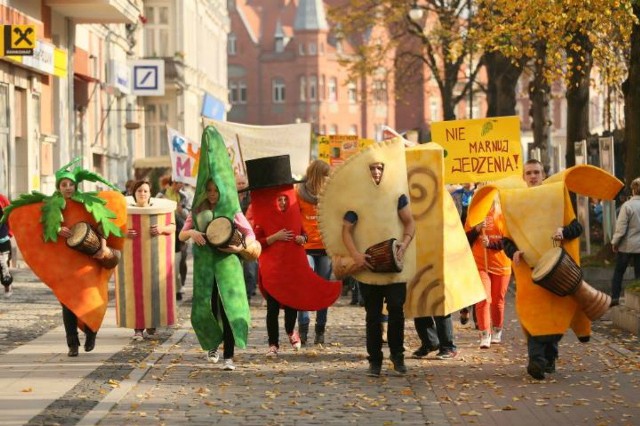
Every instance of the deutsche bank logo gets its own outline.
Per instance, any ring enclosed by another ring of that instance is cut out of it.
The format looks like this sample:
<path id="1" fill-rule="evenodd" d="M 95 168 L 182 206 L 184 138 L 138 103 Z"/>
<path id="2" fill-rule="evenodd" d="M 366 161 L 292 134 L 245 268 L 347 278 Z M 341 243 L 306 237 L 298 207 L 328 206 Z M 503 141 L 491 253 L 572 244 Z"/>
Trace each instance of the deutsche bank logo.
<path id="1" fill-rule="evenodd" d="M 132 86 L 133 84 L 132 94 L 140 96 L 160 96 L 164 95 L 164 60 L 140 60 L 132 62 Z"/>

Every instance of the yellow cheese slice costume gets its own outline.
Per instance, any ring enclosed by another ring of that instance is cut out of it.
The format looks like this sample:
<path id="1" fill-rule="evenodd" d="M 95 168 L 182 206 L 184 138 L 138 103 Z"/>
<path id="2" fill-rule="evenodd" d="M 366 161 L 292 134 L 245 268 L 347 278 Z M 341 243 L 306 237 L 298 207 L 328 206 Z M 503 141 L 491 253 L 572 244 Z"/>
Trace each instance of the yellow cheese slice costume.
<path id="1" fill-rule="evenodd" d="M 358 214 L 358 222 L 354 229 L 356 246 L 362 252 L 371 245 L 392 237 L 401 238 L 403 229 L 397 213 L 397 199 L 401 193 L 408 195 L 417 233 L 405 253 L 403 273 L 375 273 L 368 271 L 353 274 L 357 280 L 370 284 L 384 284 L 407 281 L 408 288 L 404 316 L 408 318 L 448 314 L 482 300 L 486 297 L 469 245 L 456 209 L 443 181 L 444 169 L 444 150 L 437 144 L 422 145 L 405 150 L 401 139 L 397 138 L 370 147 L 350 159 L 334 171 L 319 198 L 319 223 L 324 244 L 334 263 L 334 271 L 348 270 L 348 265 L 353 263 L 341 238 L 344 212 L 352 210 Z M 372 180 L 368 166 L 376 161 L 386 164 L 380 186 L 376 187 Z"/>
<path id="2" fill-rule="evenodd" d="M 495 195 L 499 194 L 506 222 L 506 237 L 512 239 L 520 250 L 524 252 L 524 261 L 517 265 L 513 264 L 516 282 L 516 310 L 525 333 L 535 336 L 563 334 L 570 326 L 579 338 L 587 338 L 591 332 L 591 323 L 573 298 L 558 296 L 540 286 L 533 283 L 530 274 L 542 255 L 554 246 L 551 237 L 557 228 L 568 225 L 576 217 L 572 207 L 569 191 L 583 195 L 603 199 L 613 199 L 623 186 L 622 182 L 602 169 L 587 165 L 578 165 L 549 177 L 540 186 L 528 188 L 521 178 L 509 178 L 495 182 L 478 190 L 472 200 L 468 214 L 469 225 L 473 226 L 481 222 L 489 211 Z M 563 247 L 579 266 L 579 238 L 563 242 Z"/>
<path id="3" fill-rule="evenodd" d="M 350 158 L 333 172 L 328 180 L 320 197 L 318 205 L 320 231 L 327 251 L 332 258 L 334 269 L 340 270 L 341 265 L 353 263 L 342 240 L 343 216 L 348 211 L 354 211 L 358 216 L 358 221 L 354 229 L 354 241 L 359 252 L 364 253 L 368 247 L 391 238 L 402 240 L 403 234 L 403 226 L 397 212 L 398 198 L 403 194 L 408 194 L 404 148 L 400 139 L 372 145 L 358 154 Z M 411 241 L 405 252 L 403 271 L 396 273 L 377 273 L 367 270 L 357 272 L 352 275 L 362 283 L 382 285 L 407 281 L 415 274 L 415 242 Z M 379 162 L 384 164 L 384 171 L 379 185 L 374 184 L 368 165 Z"/>

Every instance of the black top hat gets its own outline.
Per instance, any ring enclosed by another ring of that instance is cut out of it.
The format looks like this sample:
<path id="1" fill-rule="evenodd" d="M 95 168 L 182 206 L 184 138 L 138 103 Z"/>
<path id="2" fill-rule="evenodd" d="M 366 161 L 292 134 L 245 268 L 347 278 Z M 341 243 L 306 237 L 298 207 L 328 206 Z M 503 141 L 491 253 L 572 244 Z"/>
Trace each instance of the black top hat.
<path id="1" fill-rule="evenodd" d="M 290 159 L 289 155 L 282 155 L 249 160 L 245 161 L 248 180 L 248 187 L 239 192 L 285 185 L 290 185 L 304 181 L 293 180 L 291 172 Z"/>

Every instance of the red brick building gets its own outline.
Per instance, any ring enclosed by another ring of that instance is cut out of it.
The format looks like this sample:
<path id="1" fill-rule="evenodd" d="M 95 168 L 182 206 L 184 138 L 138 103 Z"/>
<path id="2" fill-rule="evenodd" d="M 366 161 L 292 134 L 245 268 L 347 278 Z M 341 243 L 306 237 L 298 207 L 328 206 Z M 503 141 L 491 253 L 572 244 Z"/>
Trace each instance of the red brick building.
<path id="1" fill-rule="evenodd" d="M 231 23 L 228 46 L 228 74 L 231 109 L 226 118 L 231 121 L 249 124 L 272 125 L 300 122 L 311 122 L 315 132 L 322 134 L 354 134 L 370 138 L 379 137 L 382 124 L 395 127 L 395 108 L 392 77 L 383 69 L 376 76 L 349 82 L 346 70 L 337 63 L 340 57 L 352 51 L 348 43 L 337 38 L 327 22 L 326 7 L 339 1 L 305 0 L 230 0 L 228 4 Z"/>

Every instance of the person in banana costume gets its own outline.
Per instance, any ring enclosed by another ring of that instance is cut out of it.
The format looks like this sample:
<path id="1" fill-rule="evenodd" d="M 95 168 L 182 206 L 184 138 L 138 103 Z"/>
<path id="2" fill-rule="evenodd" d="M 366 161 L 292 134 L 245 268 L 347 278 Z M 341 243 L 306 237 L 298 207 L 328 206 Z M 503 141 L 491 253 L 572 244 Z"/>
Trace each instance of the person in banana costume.
<path id="1" fill-rule="evenodd" d="M 523 179 L 512 177 L 497 181 L 477 191 L 469 208 L 468 222 L 472 227 L 483 221 L 497 194 L 505 214 L 505 251 L 513 260 L 513 266 L 516 282 L 516 311 L 527 340 L 529 361 L 526 372 L 539 381 L 545 378 L 545 373 L 553 373 L 558 355 L 558 343 L 567 329 L 571 327 L 581 342 L 588 342 L 591 331 L 591 321 L 574 297 L 560 296 L 533 282 L 532 271 L 547 252 L 560 243 L 566 252 L 579 266 L 579 236 L 583 227 L 577 222 L 568 191 L 603 199 L 613 199 L 623 186 L 622 182 L 600 168 L 587 165 L 575 166 L 546 179 L 542 165 L 538 160 L 530 160 L 524 164 Z M 595 180 L 599 185 L 592 185 Z"/>

